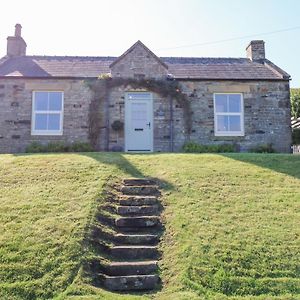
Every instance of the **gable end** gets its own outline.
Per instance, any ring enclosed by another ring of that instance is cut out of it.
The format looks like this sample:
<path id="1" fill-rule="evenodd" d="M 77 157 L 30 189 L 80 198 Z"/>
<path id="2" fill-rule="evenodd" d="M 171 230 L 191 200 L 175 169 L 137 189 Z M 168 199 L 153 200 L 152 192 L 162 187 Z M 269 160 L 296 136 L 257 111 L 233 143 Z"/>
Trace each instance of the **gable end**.
<path id="1" fill-rule="evenodd" d="M 158 57 L 140 41 L 138 41 L 132 46 L 112 63 L 110 65 L 111 73 L 113 77 L 145 77 L 152 78 L 163 77 L 167 75 L 168 71 L 168 66 Z"/>

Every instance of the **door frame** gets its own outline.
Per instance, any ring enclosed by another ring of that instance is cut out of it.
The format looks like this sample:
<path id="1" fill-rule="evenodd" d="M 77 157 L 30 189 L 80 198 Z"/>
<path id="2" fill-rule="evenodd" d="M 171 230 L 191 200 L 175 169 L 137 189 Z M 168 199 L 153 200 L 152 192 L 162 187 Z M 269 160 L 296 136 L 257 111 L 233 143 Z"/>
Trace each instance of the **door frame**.
<path id="1" fill-rule="evenodd" d="M 145 91 L 129 91 L 125 93 L 125 105 L 124 118 L 125 124 L 124 128 L 125 132 L 124 131 L 125 147 L 125 152 L 146 153 L 153 152 L 154 148 L 154 140 L 153 136 L 154 130 L 154 125 L 153 118 L 154 120 L 153 104 L 153 95 L 151 92 Z M 150 147 L 149 151 L 138 151 L 140 150 L 134 151 L 129 151 L 128 148 L 128 135 L 130 131 L 128 127 L 128 120 L 129 116 L 128 111 L 129 107 L 129 101 L 135 101 L 133 100 L 143 101 L 147 101 L 150 103 L 149 108 L 149 117 L 151 124 L 149 137 L 150 139 Z M 132 100 L 128 99 L 128 94 L 138 94 L 141 93 L 147 93 L 150 95 L 149 99 L 134 99 Z"/>

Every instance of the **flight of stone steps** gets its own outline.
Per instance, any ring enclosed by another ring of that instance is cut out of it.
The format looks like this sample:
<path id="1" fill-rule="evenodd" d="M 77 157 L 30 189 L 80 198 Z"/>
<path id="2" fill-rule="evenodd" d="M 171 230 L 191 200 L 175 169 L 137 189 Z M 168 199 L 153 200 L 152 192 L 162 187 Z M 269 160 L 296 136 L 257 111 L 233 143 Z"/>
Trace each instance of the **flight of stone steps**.
<path id="1" fill-rule="evenodd" d="M 123 183 L 120 187 L 116 187 L 116 192 L 112 198 L 100 211 L 98 216 L 99 226 L 95 232 L 94 241 L 97 240 L 98 245 L 103 253 L 103 257 L 93 261 L 93 275 L 96 284 L 112 291 L 130 291 L 151 290 L 155 289 L 159 286 L 160 280 L 158 273 L 157 259 L 159 258 L 159 252 L 157 246 L 162 229 L 160 218 L 161 206 L 159 200 L 160 194 L 156 182 L 149 179 L 124 179 Z"/>

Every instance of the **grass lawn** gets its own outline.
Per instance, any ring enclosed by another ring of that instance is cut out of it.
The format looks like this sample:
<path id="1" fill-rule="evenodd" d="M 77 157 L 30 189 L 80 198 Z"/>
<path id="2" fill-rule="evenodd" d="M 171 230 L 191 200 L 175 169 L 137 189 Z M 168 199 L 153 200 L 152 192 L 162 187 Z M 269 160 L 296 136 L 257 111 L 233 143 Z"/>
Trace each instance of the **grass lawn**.
<path id="1" fill-rule="evenodd" d="M 285 155 L 233 154 L 224 155 L 202 154 L 155 154 L 139 155 L 111 153 L 81 154 L 0 155 L 0 299 L 44 299 L 69 300 L 186 299 L 300 299 L 300 156 Z M 160 246 L 163 254 L 159 265 L 164 288 L 157 292 L 143 295 L 135 294 L 128 295 L 116 294 L 91 286 L 82 271 L 82 262 L 90 255 L 86 240 L 98 205 L 102 200 L 101 195 L 106 183 L 118 181 L 123 177 L 157 177 L 162 183 L 163 221 L 166 229 Z"/>

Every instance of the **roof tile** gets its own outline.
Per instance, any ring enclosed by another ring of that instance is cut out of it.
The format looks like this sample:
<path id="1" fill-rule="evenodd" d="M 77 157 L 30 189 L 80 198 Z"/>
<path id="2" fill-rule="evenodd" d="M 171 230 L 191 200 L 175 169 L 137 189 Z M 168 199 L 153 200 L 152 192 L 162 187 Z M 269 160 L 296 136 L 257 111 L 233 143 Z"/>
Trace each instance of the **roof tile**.
<path id="1" fill-rule="evenodd" d="M 277 80 L 288 79 L 287 74 L 280 69 L 275 69 L 269 65 L 251 61 L 245 58 L 207 58 L 185 57 L 161 57 L 160 59 L 169 67 L 169 71 L 176 79 L 235 79 L 264 80 Z M 91 57 L 69 56 L 21 56 L 23 57 L 5 58 L 0 59 L 0 77 L 12 76 L 35 77 L 79 77 L 88 78 L 97 77 L 101 74 L 106 73 L 110 73 L 110 66 L 118 57 Z"/>

